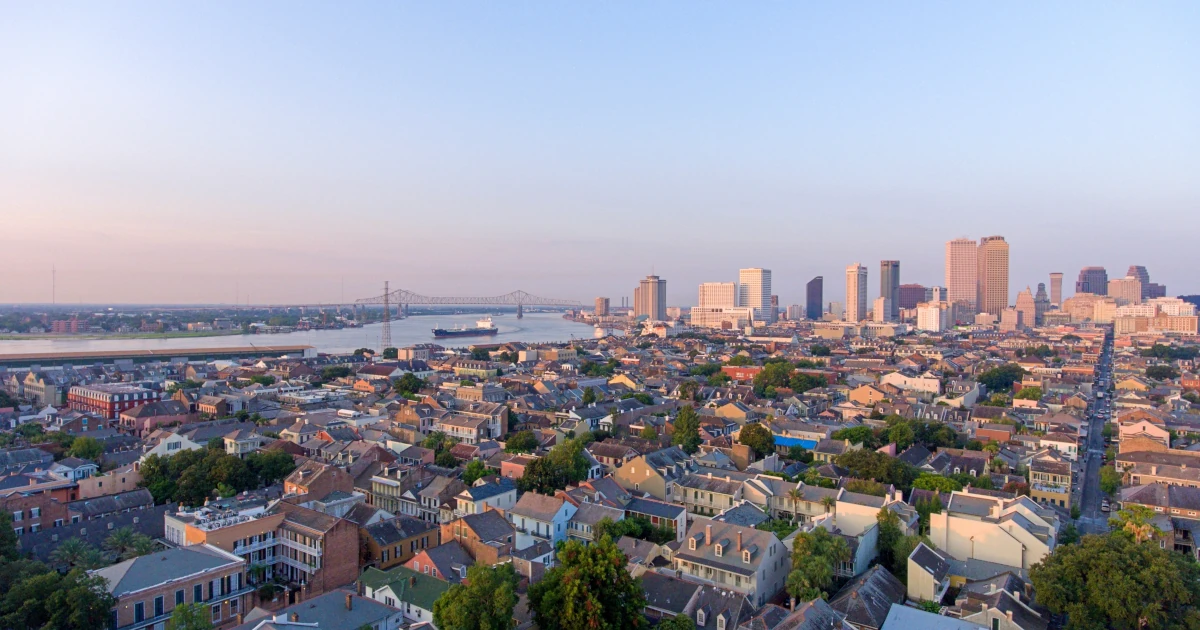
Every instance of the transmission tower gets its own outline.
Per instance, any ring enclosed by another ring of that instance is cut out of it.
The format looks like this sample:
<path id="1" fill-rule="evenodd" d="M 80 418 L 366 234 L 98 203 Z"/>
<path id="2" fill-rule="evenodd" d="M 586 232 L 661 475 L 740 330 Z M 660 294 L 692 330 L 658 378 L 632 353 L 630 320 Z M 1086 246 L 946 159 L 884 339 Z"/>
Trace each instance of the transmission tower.
<path id="1" fill-rule="evenodd" d="M 381 353 L 384 349 L 392 347 L 390 320 L 389 285 L 388 281 L 385 280 L 383 300 L 383 317 L 382 322 L 383 326 L 382 330 L 381 347 Z"/>

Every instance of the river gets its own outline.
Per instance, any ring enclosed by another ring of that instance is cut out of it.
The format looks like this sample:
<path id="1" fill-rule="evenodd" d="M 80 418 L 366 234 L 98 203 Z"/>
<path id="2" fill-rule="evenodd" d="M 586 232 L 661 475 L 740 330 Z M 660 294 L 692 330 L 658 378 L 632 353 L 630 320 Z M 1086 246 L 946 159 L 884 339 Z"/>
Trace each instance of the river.
<path id="1" fill-rule="evenodd" d="M 154 350 L 255 346 L 311 345 L 320 352 L 333 353 L 350 352 L 361 347 L 379 349 L 382 325 L 377 323 L 357 328 L 303 331 L 290 333 L 199 337 L 120 339 L 72 339 L 68 338 L 13 340 L 0 340 L 0 354 L 99 351 Z M 564 342 L 580 338 L 590 339 L 593 335 L 593 327 L 563 319 L 561 313 L 528 313 L 520 320 L 513 313 L 506 313 L 493 317 L 493 323 L 499 330 L 498 335 L 433 339 L 431 328 L 473 327 L 482 314 L 420 315 L 391 322 L 392 346 L 399 347 L 431 342 L 450 347 L 463 347 L 478 343 L 498 343 L 510 341 L 531 342 Z"/>

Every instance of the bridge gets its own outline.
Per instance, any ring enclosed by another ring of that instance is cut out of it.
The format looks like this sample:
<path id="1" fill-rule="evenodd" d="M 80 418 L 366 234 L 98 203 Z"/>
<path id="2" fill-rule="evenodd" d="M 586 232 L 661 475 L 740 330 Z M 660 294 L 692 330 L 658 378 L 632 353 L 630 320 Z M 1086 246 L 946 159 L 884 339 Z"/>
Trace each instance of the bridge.
<path id="1" fill-rule="evenodd" d="M 575 308 L 583 305 L 578 301 L 539 297 L 521 290 L 514 291 L 503 295 L 484 297 L 435 297 L 422 295 L 405 289 L 389 290 L 389 284 L 385 281 L 382 295 L 357 300 L 355 306 L 378 305 L 383 306 L 383 327 L 381 343 L 384 348 L 391 346 L 390 322 L 392 305 L 396 305 L 401 313 L 405 313 L 408 306 L 415 305 L 464 305 L 517 306 L 517 318 L 522 318 L 524 306 L 545 306 Z"/>

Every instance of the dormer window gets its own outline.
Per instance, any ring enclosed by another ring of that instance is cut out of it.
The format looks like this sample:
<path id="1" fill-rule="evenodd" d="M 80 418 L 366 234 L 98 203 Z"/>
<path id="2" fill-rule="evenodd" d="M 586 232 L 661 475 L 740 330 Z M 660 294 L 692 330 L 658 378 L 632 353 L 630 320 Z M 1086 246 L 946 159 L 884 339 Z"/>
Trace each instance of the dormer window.
<path id="1" fill-rule="evenodd" d="M 697 625 L 702 626 L 706 624 L 705 615 L 704 610 L 698 610 L 696 615 L 697 619 Z"/>
<path id="2" fill-rule="evenodd" d="M 751 555 L 749 550 L 744 550 L 742 556 L 743 554 L 743 562 L 747 564 L 749 564 L 751 560 Z"/>
<path id="3" fill-rule="evenodd" d="M 689 550 L 695 550 L 696 548 L 696 539 L 694 538 L 689 538 Z"/>
<path id="4" fill-rule="evenodd" d="M 722 545 L 718 543 L 715 547 L 715 553 L 717 557 L 722 557 L 723 553 L 723 547 Z"/>
<path id="5" fill-rule="evenodd" d="M 724 614 L 718 616 L 716 626 L 717 630 L 726 630 L 726 620 Z"/>

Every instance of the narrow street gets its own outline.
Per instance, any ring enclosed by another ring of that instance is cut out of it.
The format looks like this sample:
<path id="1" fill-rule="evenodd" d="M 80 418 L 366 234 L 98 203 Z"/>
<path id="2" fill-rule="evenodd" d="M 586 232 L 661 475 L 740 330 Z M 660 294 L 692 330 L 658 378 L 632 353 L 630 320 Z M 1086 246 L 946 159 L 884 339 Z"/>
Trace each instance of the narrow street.
<path id="1" fill-rule="evenodd" d="M 1088 417 L 1087 457 L 1084 466 L 1082 483 L 1081 516 L 1078 523 L 1080 534 L 1108 532 L 1108 522 L 1109 514 L 1099 510 L 1104 496 L 1099 487 L 1100 470 L 1105 449 L 1102 432 L 1106 419 L 1098 416 L 1097 411 L 1110 409 L 1111 401 L 1106 392 L 1104 399 L 1094 398 Z M 1112 343 L 1110 339 L 1106 341 L 1099 365 L 1097 366 L 1095 392 L 1103 391 L 1097 383 L 1111 379 L 1112 354 Z"/>

